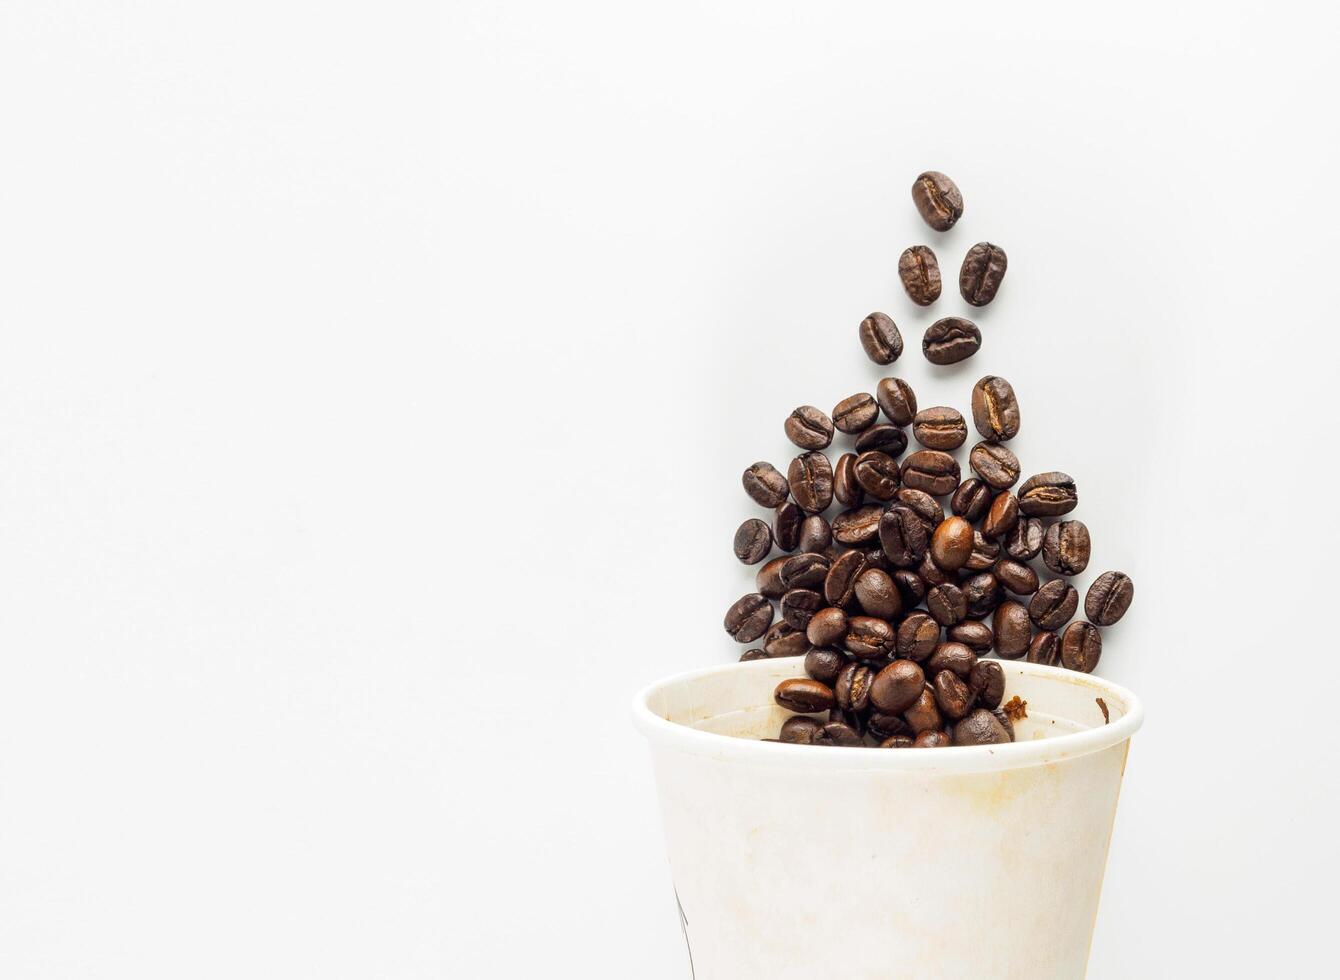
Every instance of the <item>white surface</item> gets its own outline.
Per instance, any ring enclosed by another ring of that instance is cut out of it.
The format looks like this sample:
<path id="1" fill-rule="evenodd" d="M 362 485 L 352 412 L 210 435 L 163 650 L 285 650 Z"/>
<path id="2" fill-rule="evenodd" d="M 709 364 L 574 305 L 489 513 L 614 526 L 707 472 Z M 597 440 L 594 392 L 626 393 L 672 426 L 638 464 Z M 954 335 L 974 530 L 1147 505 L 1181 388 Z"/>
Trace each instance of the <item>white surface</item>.
<path id="1" fill-rule="evenodd" d="M 904 327 L 906 373 L 925 403 L 965 404 L 970 381 L 989 370 L 1013 380 L 1025 413 L 1017 448 L 1029 468 L 1061 467 L 1078 478 L 1098 569 L 1125 568 L 1137 581 L 1136 605 L 1108 639 L 1101 672 L 1141 694 L 1150 720 L 1133 744 L 1090 977 L 1315 976 L 1328 968 L 1337 803 L 1328 558 L 1334 553 L 1333 479 L 1317 452 L 1334 441 L 1335 15 L 1305 3 L 954 8 L 898 5 L 411 3 L 104 4 L 10 0 L 0 10 L 0 706 L 0 977 L 21 978 L 580 976 L 682 980 L 686 969 L 645 748 L 628 723 L 627 697 L 653 678 L 736 655 L 718 622 L 749 576 L 729 557 L 729 534 L 750 509 L 737 480 L 749 461 L 786 458 L 780 420 L 801 401 L 826 407 L 880 377 L 854 343 L 859 317 L 881 306 Z M 915 350 L 924 317 L 899 296 L 894 262 L 905 244 L 931 240 L 953 276 L 956 255 L 983 237 L 1006 247 L 1012 263 L 1000 299 L 980 317 L 988 345 L 965 369 L 937 382 Z M 907 186 L 927 166 L 953 174 L 968 212 L 945 240 L 918 225 Z"/>
<path id="2" fill-rule="evenodd" d="M 807 980 L 832 968 L 835 948 L 841 950 L 843 975 L 856 980 L 964 980 L 1083 976 L 1130 738 L 1142 721 L 1137 696 L 1103 679 L 1031 664 L 1005 663 L 1006 688 L 1028 702 L 1028 717 L 1015 724 L 1015 744 L 961 747 L 953 751 L 865 751 L 766 744 L 790 713 L 775 705 L 772 694 L 779 681 L 805 675 L 800 657 L 700 669 L 659 683 L 635 697 L 634 721 L 650 742 L 677 901 L 696 980 Z M 1094 701 L 1106 700 L 1110 724 Z M 814 935 L 841 938 L 816 944 Z"/>

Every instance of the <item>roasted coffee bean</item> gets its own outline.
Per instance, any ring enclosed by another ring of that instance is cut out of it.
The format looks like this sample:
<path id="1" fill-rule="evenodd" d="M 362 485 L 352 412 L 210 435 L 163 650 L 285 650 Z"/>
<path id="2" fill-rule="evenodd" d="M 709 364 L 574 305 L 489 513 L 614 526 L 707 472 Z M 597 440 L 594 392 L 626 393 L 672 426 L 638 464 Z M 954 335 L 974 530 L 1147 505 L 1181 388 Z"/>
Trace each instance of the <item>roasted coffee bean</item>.
<path id="1" fill-rule="evenodd" d="M 819 452 L 807 452 L 793 459 L 788 470 L 788 477 L 794 502 L 807 513 L 821 513 L 831 505 L 833 497 L 833 474 L 827 457 Z"/>
<path id="2" fill-rule="evenodd" d="M 981 618 L 991 615 L 1004 598 L 1004 590 L 995 575 L 990 572 L 984 571 L 970 577 L 964 581 L 961 587 L 967 606 L 967 615 L 974 618 Z"/>
<path id="3" fill-rule="evenodd" d="M 913 748 L 934 748 L 949 747 L 953 745 L 952 737 L 947 730 L 928 730 L 917 735 L 913 742 Z"/>
<path id="4" fill-rule="evenodd" d="M 1059 575 L 1077 575 L 1084 571 L 1089 562 L 1091 545 L 1087 526 L 1079 520 L 1058 521 L 1045 531 L 1042 554 L 1044 562 L 1048 568 Z"/>
<path id="5" fill-rule="evenodd" d="M 953 492 L 950 503 L 952 512 L 971 522 L 980 521 L 988 512 L 992 499 L 991 489 L 982 481 L 976 478 L 969 478 L 961 483 Z"/>
<path id="6" fill-rule="evenodd" d="M 853 747 L 862 745 L 860 732 L 849 723 L 841 721 L 831 721 L 823 726 L 823 741 L 815 743 L 836 746 L 849 746 Z"/>
<path id="7" fill-rule="evenodd" d="M 1016 659 L 1022 656 L 1027 650 L 1032 634 L 1029 610 L 1018 601 L 1008 600 L 998 605 L 993 617 L 993 629 L 996 653 L 1002 658 Z"/>
<path id="8" fill-rule="evenodd" d="M 910 735 L 911 729 L 899 714 L 883 712 L 873 707 L 867 721 L 867 730 L 874 736 L 878 738 L 886 738 L 903 735 Z"/>
<path id="9" fill-rule="evenodd" d="M 759 593 L 770 599 L 779 599 L 787 589 L 782 576 L 782 570 L 789 558 L 785 555 L 771 560 L 762 565 L 756 575 L 756 587 Z"/>
<path id="10" fill-rule="evenodd" d="M 745 594 L 731 606 L 725 615 L 723 623 L 726 632 L 738 643 L 749 643 L 765 635 L 773 621 L 774 611 L 770 602 L 761 593 Z"/>
<path id="11" fill-rule="evenodd" d="M 1021 474 L 1020 464 L 1016 456 L 1008 447 L 996 443 L 980 442 L 970 451 L 969 462 L 971 468 L 986 483 L 995 490 L 1005 490 L 1014 486 Z"/>
<path id="12" fill-rule="evenodd" d="M 895 500 L 913 510 L 926 526 L 928 534 L 932 532 L 946 516 L 943 506 L 932 496 L 924 491 L 904 486 L 895 494 Z"/>
<path id="13" fill-rule="evenodd" d="M 879 410 L 877 404 L 871 394 L 859 393 L 842 400 L 836 405 L 833 412 L 833 423 L 838 430 L 848 434 L 861 432 L 875 423 Z"/>
<path id="14" fill-rule="evenodd" d="M 899 659 L 880 670 L 871 684 L 870 699 L 875 708 L 884 713 L 901 714 L 915 703 L 925 688 L 925 676 L 921 667 L 909 660 Z"/>
<path id="15" fill-rule="evenodd" d="M 742 481 L 745 490 L 752 500 L 764 507 L 774 508 L 786 500 L 789 493 L 789 486 L 785 477 L 768 462 L 756 462 L 744 471 Z"/>
<path id="16" fill-rule="evenodd" d="M 784 560 L 779 573 L 780 580 L 785 590 L 797 588 L 808 588 L 817 590 L 823 587 L 831 565 L 830 560 L 822 554 L 812 553 L 803 553 Z"/>
<path id="17" fill-rule="evenodd" d="M 800 448 L 808 450 L 822 450 L 831 444 L 835 428 L 829 417 L 820 410 L 812 406 L 801 406 L 794 410 L 783 425 L 788 439 Z"/>
<path id="18" fill-rule="evenodd" d="M 780 682 L 775 689 L 774 698 L 779 705 L 789 710 L 801 713 L 811 713 L 827 711 L 835 705 L 834 691 L 827 685 L 810 678 L 792 678 Z"/>
<path id="19" fill-rule="evenodd" d="M 912 187 L 912 198 L 919 213 L 929 226 L 937 231 L 943 232 L 951 229 L 963 214 L 963 202 L 961 194 L 955 183 L 943 173 L 928 170 L 917 177 Z"/>
<path id="20" fill-rule="evenodd" d="M 1012 734 L 991 711 L 981 708 L 974 710 L 953 727 L 953 744 L 959 746 L 975 746 L 1008 743 L 1012 741 Z"/>
<path id="21" fill-rule="evenodd" d="M 805 654 L 804 667 L 806 672 L 810 677 L 830 685 L 834 683 L 839 673 L 848 661 L 844 654 L 835 649 L 827 647 L 815 647 Z"/>
<path id="22" fill-rule="evenodd" d="M 1018 502 L 1012 493 L 1007 490 L 999 493 L 992 499 L 991 505 L 983 521 L 981 529 L 984 536 L 992 539 L 1003 537 L 1009 533 L 1017 523 L 1019 518 Z"/>
<path id="23" fill-rule="evenodd" d="M 876 364 L 887 365 L 897 360 L 903 352 L 903 341 L 899 330 L 892 319 L 883 313 L 874 312 L 861 321 L 859 328 L 860 342 L 868 357 Z"/>
<path id="24" fill-rule="evenodd" d="M 1074 480 L 1068 474 L 1053 471 L 1032 476 L 1021 485 L 1018 497 L 1021 514 L 1031 517 L 1061 516 L 1075 509 L 1077 505 L 1077 491 Z"/>
<path id="25" fill-rule="evenodd" d="M 974 385 L 971 398 L 972 410 L 975 426 L 984 440 L 991 443 L 997 443 L 1007 441 L 1017 435 L 1020 427 L 1020 414 L 1017 399 L 1010 383 L 1003 378 L 996 376 L 985 376 Z"/>
<path id="26" fill-rule="evenodd" d="M 821 739 L 822 725 L 814 719 L 804 715 L 797 715 L 789 718 L 782 724 L 780 731 L 780 741 L 788 743 L 810 745 Z"/>
<path id="27" fill-rule="evenodd" d="M 843 610 L 833 607 L 826 607 L 818 610 L 811 615 L 805 628 L 808 641 L 815 647 L 828 647 L 845 639 L 848 627 L 848 618 Z M 782 615 L 786 615 L 785 608 Z"/>
<path id="28" fill-rule="evenodd" d="M 1027 654 L 1028 662 L 1052 666 L 1060 664 L 1060 639 L 1055 631 L 1042 631 L 1035 634 L 1030 643 Z"/>
<path id="29" fill-rule="evenodd" d="M 783 620 L 773 624 L 763 637 L 763 648 L 771 658 L 801 656 L 808 652 L 809 646 L 805 633 Z"/>
<path id="30" fill-rule="evenodd" d="M 1031 560 L 1041 552 L 1044 536 L 1044 529 L 1041 521 L 1037 518 L 1021 517 L 1006 537 L 1005 547 L 1008 554 L 1013 558 L 1021 562 Z"/>
<path id="31" fill-rule="evenodd" d="M 1027 609 L 1032 620 L 1040 629 L 1057 631 L 1070 620 L 1078 608 L 1078 591 L 1064 579 L 1054 579 L 1041 585 L 1030 601 Z"/>
<path id="32" fill-rule="evenodd" d="M 900 257 L 898 267 L 899 276 L 906 293 L 913 302 L 920 306 L 928 306 L 940 297 L 942 289 L 941 276 L 937 258 L 929 247 L 919 245 L 907 248 Z"/>
<path id="33" fill-rule="evenodd" d="M 831 526 L 825 518 L 819 515 L 809 515 L 801 522 L 799 537 L 799 551 L 807 553 L 820 553 L 832 543 L 833 535 Z"/>
<path id="34" fill-rule="evenodd" d="M 994 636 L 990 628 L 982 622 L 975 620 L 968 620 L 951 627 L 947 632 L 949 640 L 965 645 L 974 653 L 979 656 L 984 656 L 991 651 L 994 641 Z"/>
<path id="35" fill-rule="evenodd" d="M 1003 708 L 995 708 L 991 712 L 1008 736 L 1012 742 L 1015 738 L 1015 731 L 1013 723 L 1008 714 Z"/>
<path id="36" fill-rule="evenodd" d="M 979 531 L 974 531 L 973 538 L 973 548 L 965 565 L 966 569 L 970 571 L 982 571 L 992 568 L 999 557 L 1000 548 L 997 543 L 987 538 Z"/>
<path id="37" fill-rule="evenodd" d="M 935 675 L 932 685 L 937 705 L 942 714 L 952 720 L 956 720 L 965 716 L 971 707 L 974 699 L 968 685 L 955 672 L 948 670 L 943 670 Z"/>
<path id="38" fill-rule="evenodd" d="M 833 484 L 833 493 L 838 502 L 846 507 L 856 507 L 864 500 L 864 492 L 857 481 L 854 469 L 857 457 L 854 453 L 845 453 L 840 456 L 834 469 Z"/>
<path id="39" fill-rule="evenodd" d="M 960 516 L 951 516 L 942 521 L 933 534 L 930 545 L 930 554 L 937 565 L 946 572 L 955 572 L 963 567 L 971 553 L 973 544 L 973 528 L 969 521 Z"/>
<path id="40" fill-rule="evenodd" d="M 854 469 L 856 480 L 865 492 L 875 499 L 883 501 L 891 500 L 899 487 L 900 471 L 898 461 L 881 452 L 866 452 L 858 456 Z"/>
<path id="41" fill-rule="evenodd" d="M 854 444 L 858 453 L 878 451 L 893 457 L 899 456 L 906 450 L 908 442 L 907 436 L 903 429 L 889 423 L 878 423 L 871 426 L 860 433 L 856 438 Z"/>
<path id="42" fill-rule="evenodd" d="M 799 630 L 806 630 L 812 616 L 826 605 L 824 598 L 818 592 L 807 589 L 793 589 L 784 594 L 779 604 L 782 620 Z"/>
<path id="43" fill-rule="evenodd" d="M 907 486 L 937 496 L 941 496 L 952 493 L 959 485 L 960 471 L 958 462 L 949 454 L 935 450 L 922 450 L 909 455 L 903 462 L 901 473 L 902 482 Z M 793 493 L 795 488 L 793 479 Z"/>
<path id="44" fill-rule="evenodd" d="M 902 598 L 893 578 L 886 571 L 876 568 L 868 568 L 857 577 L 854 592 L 857 603 L 865 614 L 887 620 L 892 620 L 901 613 L 903 606 Z"/>
<path id="45" fill-rule="evenodd" d="M 824 593 L 829 605 L 847 608 L 854 600 L 854 591 L 856 580 L 869 564 L 867 556 L 860 550 L 847 551 L 832 563 L 824 582 Z"/>
<path id="46" fill-rule="evenodd" d="M 772 548 L 773 541 L 772 532 L 764 521 L 755 518 L 744 521 L 735 532 L 733 546 L 734 553 L 738 560 L 748 565 L 757 564 L 767 557 Z"/>
<path id="47" fill-rule="evenodd" d="M 1121 619 L 1133 599 L 1133 581 L 1122 572 L 1109 571 L 1101 574 L 1090 586 L 1085 598 L 1085 615 L 1097 626 L 1111 626 Z"/>
<path id="48" fill-rule="evenodd" d="M 1076 621 L 1067 626 L 1061 637 L 1061 661 L 1066 668 L 1090 674 L 1096 667 L 1101 655 L 1102 643 L 1098 629 L 1087 621 Z"/>
<path id="49" fill-rule="evenodd" d="M 772 536 L 780 550 L 792 552 L 799 546 L 801 527 L 806 515 L 795 501 L 788 500 L 775 509 L 772 531 Z"/>
<path id="50" fill-rule="evenodd" d="M 1015 595 L 1033 595 L 1039 587 L 1039 579 L 1036 571 L 1024 563 L 1008 559 L 1001 559 L 994 565 L 994 573 L 1005 589 Z"/>
<path id="51" fill-rule="evenodd" d="M 844 711 L 861 712 L 866 710 L 870 701 L 870 689 L 875 675 L 868 666 L 853 663 L 848 665 L 841 671 L 834 687 L 834 692 L 837 706 Z"/>
<path id="52" fill-rule="evenodd" d="M 940 643 L 941 628 L 927 613 L 916 611 L 908 615 L 897 627 L 896 650 L 898 657 L 920 662 L 929 657 Z"/>
<path id="53" fill-rule="evenodd" d="M 1007 268 L 1007 256 L 1003 249 L 990 243 L 983 242 L 972 246 L 966 254 L 961 267 L 959 285 L 962 298 L 971 305 L 978 307 L 986 306 L 995 298 Z"/>
<path id="54" fill-rule="evenodd" d="M 948 583 L 957 584 L 957 574 L 946 572 L 937 566 L 928 551 L 916 569 L 917 572 L 927 584 L 928 591 L 935 586 Z"/>
<path id="55" fill-rule="evenodd" d="M 888 572 L 892 572 L 893 567 L 888 561 L 881 548 L 876 544 L 872 546 L 861 546 L 860 549 L 864 552 L 867 562 L 866 568 L 876 568 Z"/>
<path id="56" fill-rule="evenodd" d="M 847 632 L 843 646 L 849 654 L 860 659 L 877 659 L 888 655 L 895 649 L 896 633 L 893 627 L 886 621 L 875 617 L 865 616 L 854 616 L 849 619 Z"/>
<path id="57" fill-rule="evenodd" d="M 876 397 L 882 411 L 895 426 L 906 426 L 911 423 L 917 412 L 917 400 L 914 392 L 906 382 L 898 378 L 888 378 L 877 382 Z"/>
<path id="58" fill-rule="evenodd" d="M 968 679 L 968 687 L 975 697 L 978 705 L 987 709 L 993 709 L 1000 705 L 1003 698 L 1006 682 L 1004 671 L 1000 663 L 994 660 L 979 660 L 972 666 Z"/>
<path id="59" fill-rule="evenodd" d="M 939 729 L 942 724 L 942 718 L 932 690 L 929 686 L 923 686 L 915 700 L 903 713 L 905 720 L 917 735 L 927 731 Z"/>
<path id="60" fill-rule="evenodd" d="M 950 671 L 965 679 L 969 677 L 973 667 L 978 661 L 977 655 L 965 644 L 955 641 L 950 641 L 939 644 L 929 658 L 925 661 L 924 668 L 927 675 L 933 677 L 943 671 Z"/>
<path id="61" fill-rule="evenodd" d="M 923 337 L 923 354 L 932 364 L 947 365 L 963 361 L 977 352 L 982 345 L 982 335 L 977 326 L 967 319 L 956 317 L 947 317 L 936 321 L 926 331 Z"/>
<path id="62" fill-rule="evenodd" d="M 908 748 L 913 747 L 915 743 L 913 738 L 905 735 L 895 735 L 887 738 L 880 742 L 879 748 Z"/>
<path id="63" fill-rule="evenodd" d="M 769 659 L 766 652 L 761 649 L 755 648 L 746 651 L 742 653 L 739 659 L 740 662 L 746 662 L 764 659 Z"/>
<path id="64" fill-rule="evenodd" d="M 959 448 L 965 443 L 967 436 L 967 427 L 963 416 L 953 408 L 939 406 L 921 410 L 913 419 L 913 436 L 924 446 L 930 449 L 949 451 Z"/>
<path id="65" fill-rule="evenodd" d="M 913 608 L 924 600 L 928 587 L 926 583 L 916 572 L 906 568 L 899 568 L 892 573 L 893 579 L 901 597 L 905 609 Z"/>
<path id="66" fill-rule="evenodd" d="M 867 505 L 842 512 L 835 517 L 831 525 L 833 538 L 843 545 L 853 546 L 874 540 L 878 535 L 881 518 L 884 512 L 880 505 Z"/>
<path id="67" fill-rule="evenodd" d="M 962 590 L 956 585 L 948 583 L 931 586 L 926 601 L 927 608 L 933 618 L 943 626 L 951 626 L 965 619 L 968 611 L 967 600 Z"/>

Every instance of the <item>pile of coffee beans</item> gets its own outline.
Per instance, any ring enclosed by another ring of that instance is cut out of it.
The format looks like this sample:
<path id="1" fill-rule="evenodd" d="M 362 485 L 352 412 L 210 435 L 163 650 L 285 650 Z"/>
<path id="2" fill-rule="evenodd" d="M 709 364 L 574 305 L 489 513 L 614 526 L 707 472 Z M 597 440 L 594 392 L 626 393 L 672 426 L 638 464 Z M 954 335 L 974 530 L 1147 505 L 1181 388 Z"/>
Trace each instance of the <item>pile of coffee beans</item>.
<path id="1" fill-rule="evenodd" d="M 735 533 L 734 554 L 743 563 L 758 566 L 756 591 L 743 596 L 728 609 L 723 624 L 733 640 L 752 645 L 739 659 L 803 656 L 807 677 L 783 681 L 774 694 L 778 704 L 798 714 L 782 725 L 782 742 L 907 748 L 1011 742 L 1016 713 L 1005 703 L 1005 672 L 988 654 L 1091 673 L 1102 655 L 1101 628 L 1118 623 L 1131 603 L 1134 585 L 1126 574 L 1108 570 L 1091 584 L 1083 602 L 1087 620 L 1074 620 L 1081 596 L 1067 578 L 1082 573 L 1090 563 L 1091 539 L 1086 524 L 1069 516 L 1079 504 L 1076 483 L 1067 473 L 1046 470 L 1026 477 L 1008 442 L 1020 432 L 1021 414 L 1014 388 L 1005 378 L 987 374 L 970 391 L 971 424 L 979 439 L 968 452 L 968 475 L 954 455 L 971 437 L 967 418 L 951 406 L 920 407 L 909 383 L 893 376 L 840 401 L 829 414 L 811 405 L 798 406 L 782 423 L 786 436 L 800 451 L 783 472 L 768 462 L 756 462 L 743 473 L 744 490 L 758 506 L 772 510 L 771 520 L 747 518 Z M 983 306 L 995 296 L 1007 266 L 1003 249 L 985 242 L 970 248 L 959 279 L 965 301 Z M 931 171 L 918 177 L 912 192 L 916 206 L 932 229 L 947 230 L 963 215 L 962 196 L 949 177 Z M 950 316 L 930 326 L 922 347 L 932 363 L 953 363 L 977 351 L 982 338 L 974 323 Z M 911 299 L 920 305 L 933 304 L 942 290 L 936 257 L 927 246 L 916 246 L 903 253 L 898 272 Z M 874 312 L 858 327 L 861 344 L 872 361 L 886 366 L 902 355 L 902 338 L 890 317 Z M 829 458 L 837 434 L 850 438 L 852 447 Z"/>

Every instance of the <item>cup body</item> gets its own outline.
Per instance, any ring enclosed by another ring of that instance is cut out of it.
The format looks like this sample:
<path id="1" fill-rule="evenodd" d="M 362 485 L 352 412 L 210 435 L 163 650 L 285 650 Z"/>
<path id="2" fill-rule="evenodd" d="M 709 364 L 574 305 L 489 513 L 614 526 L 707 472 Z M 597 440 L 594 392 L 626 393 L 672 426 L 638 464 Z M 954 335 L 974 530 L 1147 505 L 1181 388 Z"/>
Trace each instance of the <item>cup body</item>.
<path id="1" fill-rule="evenodd" d="M 810 978 L 835 973 L 851 980 L 1083 978 L 1130 737 L 1142 721 L 1142 708 L 1130 692 L 1094 676 L 1004 660 L 1007 699 L 1016 694 L 1028 702 L 1028 718 L 1017 723 L 1015 744 L 941 749 L 865 749 L 801 746 L 764 742 L 790 714 L 771 698 L 778 681 L 803 674 L 802 657 L 741 663 L 681 675 L 651 686 L 635 699 L 634 720 L 650 741 L 675 888 L 695 980 Z"/>

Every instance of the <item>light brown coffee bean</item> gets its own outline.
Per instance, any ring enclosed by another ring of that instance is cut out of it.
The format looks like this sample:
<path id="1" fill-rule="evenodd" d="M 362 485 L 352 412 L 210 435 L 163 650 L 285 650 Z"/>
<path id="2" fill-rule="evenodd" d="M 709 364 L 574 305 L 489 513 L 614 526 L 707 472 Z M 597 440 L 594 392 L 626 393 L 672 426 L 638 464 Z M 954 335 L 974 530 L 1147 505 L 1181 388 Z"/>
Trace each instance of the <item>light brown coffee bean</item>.
<path id="1" fill-rule="evenodd" d="M 928 306 L 940 297 L 942 289 L 941 274 L 936 256 L 929 247 L 920 245 L 907 248 L 900 257 L 898 267 L 900 279 L 909 298 L 919 306 Z"/>
<path id="2" fill-rule="evenodd" d="M 886 378 L 878 382 L 876 390 L 877 401 L 882 411 L 894 426 L 905 427 L 911 423 L 917 412 L 917 400 L 914 392 L 906 382 L 898 378 Z"/>
<path id="3" fill-rule="evenodd" d="M 917 176 L 912 187 L 912 198 L 919 213 L 929 226 L 937 231 L 943 232 L 952 228 L 962 215 L 964 206 L 962 196 L 956 184 L 944 174 L 936 171 L 926 171 Z"/>
<path id="4" fill-rule="evenodd" d="M 903 342 L 900 332 L 892 319 L 883 313 L 875 312 L 866 317 L 859 325 L 860 342 L 868 357 L 876 364 L 887 365 L 896 361 L 903 351 Z"/>
<path id="5" fill-rule="evenodd" d="M 926 448 L 947 451 L 951 451 L 963 445 L 967 437 L 967 427 L 963 416 L 953 408 L 940 406 L 920 410 L 913 419 L 913 436 Z"/>
<path id="6" fill-rule="evenodd" d="M 1009 440 L 1018 434 L 1020 427 L 1020 412 L 1016 396 L 1009 381 L 997 376 L 986 376 L 978 381 L 972 391 L 972 412 L 976 429 L 987 442 L 997 443 Z"/>

